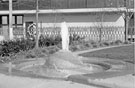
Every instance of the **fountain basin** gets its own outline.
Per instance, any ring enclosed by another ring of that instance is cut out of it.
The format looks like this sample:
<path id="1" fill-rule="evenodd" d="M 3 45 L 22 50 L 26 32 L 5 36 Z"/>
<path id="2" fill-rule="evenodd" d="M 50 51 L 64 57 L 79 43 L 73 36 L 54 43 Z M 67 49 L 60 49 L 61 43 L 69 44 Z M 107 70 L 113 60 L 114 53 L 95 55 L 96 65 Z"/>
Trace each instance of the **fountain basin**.
<path id="1" fill-rule="evenodd" d="M 91 74 L 104 71 L 107 70 L 104 65 L 103 65 L 96 63 L 87 63 L 83 62 L 84 57 L 81 57 L 76 55 L 69 51 L 61 51 L 57 52 L 53 54 L 52 53 L 49 57 L 38 59 L 36 59 L 32 61 L 26 62 L 21 63 L 16 66 L 16 69 L 23 71 L 32 73 L 33 74 L 44 76 L 53 77 L 67 77 L 71 75 L 86 74 Z"/>
<path id="2" fill-rule="evenodd" d="M 102 66 L 97 64 L 93 64 L 91 63 L 87 64 L 87 67 L 86 65 L 77 67 L 75 68 L 76 67 L 68 68 L 63 68 L 53 69 L 44 67 L 44 61 L 42 60 L 38 61 L 33 61 L 20 63 L 19 65 L 16 65 L 16 69 L 26 72 L 27 72 L 38 75 L 42 76 L 53 77 L 61 78 L 65 77 L 64 78 L 69 76 L 72 75 L 87 74 L 91 74 L 99 72 L 105 71 L 108 69 L 104 68 L 106 67 L 102 65 Z"/>

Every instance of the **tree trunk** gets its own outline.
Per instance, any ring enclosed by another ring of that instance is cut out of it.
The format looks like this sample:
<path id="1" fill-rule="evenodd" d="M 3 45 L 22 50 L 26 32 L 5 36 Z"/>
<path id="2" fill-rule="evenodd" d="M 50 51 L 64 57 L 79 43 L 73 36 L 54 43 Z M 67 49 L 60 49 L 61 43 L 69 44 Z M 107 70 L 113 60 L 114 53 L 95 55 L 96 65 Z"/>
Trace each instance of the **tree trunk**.
<path id="1" fill-rule="evenodd" d="M 125 42 L 128 42 L 128 23 L 129 25 L 128 21 L 129 23 L 128 17 L 127 15 L 125 18 Z"/>

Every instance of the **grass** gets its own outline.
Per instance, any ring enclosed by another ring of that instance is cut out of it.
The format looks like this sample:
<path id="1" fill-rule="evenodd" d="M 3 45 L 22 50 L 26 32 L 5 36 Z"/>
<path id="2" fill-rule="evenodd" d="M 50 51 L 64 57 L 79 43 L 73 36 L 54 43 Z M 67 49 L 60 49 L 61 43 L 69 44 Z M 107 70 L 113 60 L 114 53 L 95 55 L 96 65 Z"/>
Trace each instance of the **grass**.
<path id="1" fill-rule="evenodd" d="M 134 54 L 134 45 L 132 44 L 133 45 L 125 46 L 124 46 L 112 48 L 100 50 L 91 52 L 80 54 L 81 56 L 88 57 L 93 57 L 106 58 L 118 60 L 121 60 L 132 63 L 135 63 L 134 57 L 135 59 Z"/>

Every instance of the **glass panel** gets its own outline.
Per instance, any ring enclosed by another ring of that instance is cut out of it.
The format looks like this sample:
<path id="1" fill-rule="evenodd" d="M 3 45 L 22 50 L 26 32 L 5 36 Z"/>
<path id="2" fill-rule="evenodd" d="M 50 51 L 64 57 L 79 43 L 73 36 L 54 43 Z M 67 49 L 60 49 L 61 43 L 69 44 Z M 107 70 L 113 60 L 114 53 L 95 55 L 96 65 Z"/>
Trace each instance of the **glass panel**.
<path id="1" fill-rule="evenodd" d="M 2 24 L 8 24 L 8 23 L 7 20 L 8 22 L 7 16 L 2 16 Z"/>
<path id="2" fill-rule="evenodd" d="M 22 16 L 17 16 L 17 24 L 23 24 L 22 20 Z"/>
<path id="3" fill-rule="evenodd" d="M 15 24 L 15 16 L 12 16 L 12 24 Z"/>

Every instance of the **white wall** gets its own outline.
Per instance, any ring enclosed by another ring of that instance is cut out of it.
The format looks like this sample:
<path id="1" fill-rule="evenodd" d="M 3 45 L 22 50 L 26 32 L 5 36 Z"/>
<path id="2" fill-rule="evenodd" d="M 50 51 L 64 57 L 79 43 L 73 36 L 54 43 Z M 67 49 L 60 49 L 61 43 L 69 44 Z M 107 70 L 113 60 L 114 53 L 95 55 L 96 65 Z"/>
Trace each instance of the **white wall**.
<path id="1" fill-rule="evenodd" d="M 50 14 L 40 14 L 39 17 L 39 27 L 41 26 L 40 21 L 42 24 L 42 28 L 45 27 L 56 26 L 60 26 L 60 24 L 64 18 L 65 22 L 66 21 L 68 26 L 73 27 L 77 27 L 81 26 L 81 27 L 85 26 L 83 27 L 89 26 L 87 27 L 97 26 L 101 26 L 101 24 L 104 26 L 111 26 L 120 27 L 124 27 L 124 21 L 122 15 L 122 14 L 111 13 L 105 14 L 104 12 L 103 18 L 103 22 L 100 20 L 102 20 L 101 17 L 102 16 L 101 13 L 96 14 L 92 13 L 94 14 L 87 13 L 83 13 L 81 14 L 57 14 L 57 16 Z M 122 29 L 118 29 L 116 28 L 113 33 L 114 34 L 107 34 L 102 37 L 103 40 L 108 41 L 119 40 L 117 39 L 121 40 L 124 40 L 124 30 Z M 25 15 L 24 17 L 24 21 L 27 22 L 31 21 L 36 22 L 36 18 L 35 15 Z M 93 34 L 93 32 L 87 37 L 91 40 L 99 40 L 99 35 L 97 35 L 100 33 L 96 32 L 97 34 Z M 55 24 L 55 20 L 56 22 L 58 24 Z"/>
<path id="2" fill-rule="evenodd" d="M 84 13 L 80 14 L 56 14 L 58 15 L 54 14 L 39 14 L 39 22 L 42 23 L 43 28 L 44 27 L 53 26 L 55 22 L 56 23 L 58 23 L 54 25 L 60 26 L 59 22 L 60 24 L 64 18 L 65 22 L 66 21 L 68 26 L 96 26 L 100 25 L 101 21 L 101 17 L 98 16 L 101 16 L 101 13 L 93 14 L 87 13 Z M 103 18 L 104 22 L 102 24 L 105 26 L 123 26 L 124 28 L 124 22 L 123 18 L 121 14 L 112 13 L 108 14 L 106 13 L 107 14 L 103 15 Z M 24 15 L 24 22 L 33 21 L 34 23 L 36 19 L 34 14 L 32 15 L 28 14 L 30 15 Z M 39 25 L 40 27 L 40 24 Z"/>

